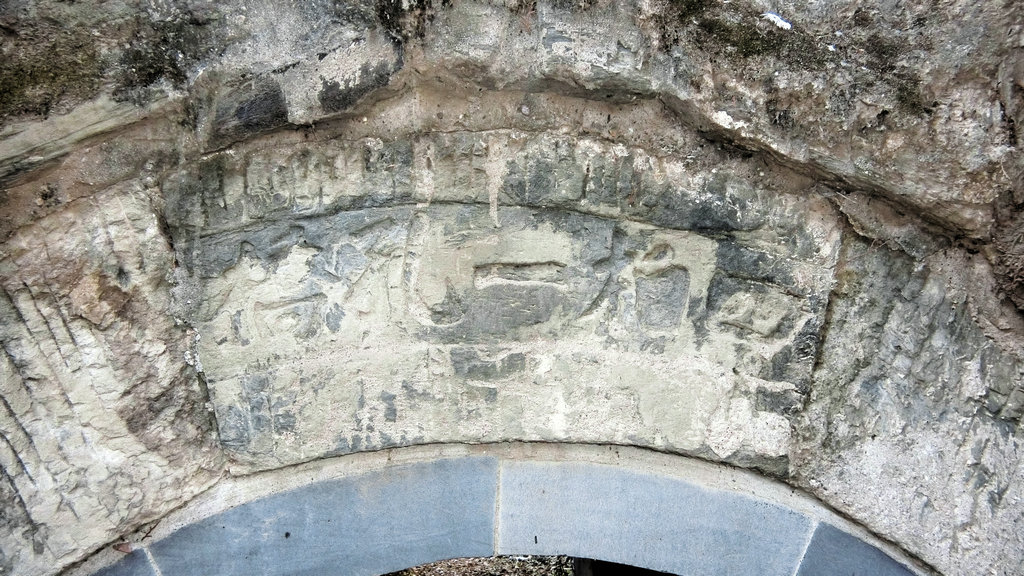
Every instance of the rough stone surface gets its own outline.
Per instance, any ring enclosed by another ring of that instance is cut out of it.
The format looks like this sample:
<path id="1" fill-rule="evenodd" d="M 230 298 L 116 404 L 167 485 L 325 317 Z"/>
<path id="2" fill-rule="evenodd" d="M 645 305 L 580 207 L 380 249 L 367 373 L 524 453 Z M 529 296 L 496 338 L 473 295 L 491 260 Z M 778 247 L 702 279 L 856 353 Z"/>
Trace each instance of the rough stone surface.
<path id="1" fill-rule="evenodd" d="M 1024 122 L 1024 33 L 1021 3 L 951 1 L 938 5 L 856 0 L 771 5 L 757 0 L 295 2 L 175 0 L 124 2 L 17 0 L 0 5 L 0 433 L 0 494 L 9 505 L 0 519 L 0 574 L 54 574 L 168 513 L 227 474 L 247 474 L 337 455 L 416 444 L 527 441 L 636 445 L 755 469 L 802 487 L 944 574 L 1016 574 L 1024 561 L 1024 471 L 1021 418 L 1024 408 L 1024 163 L 1018 134 Z"/>
<path id="2" fill-rule="evenodd" d="M 278 143 L 240 155 L 209 157 L 197 170 L 172 176 L 167 183 L 167 216 L 197 305 L 188 318 L 203 336 L 198 349 L 217 415 L 222 444 L 236 462 L 262 468 L 353 451 L 428 442 L 521 440 L 617 442 L 660 447 L 783 471 L 789 443 L 788 406 L 806 393 L 838 248 L 839 226 L 835 212 L 823 198 L 774 193 L 789 177 L 755 172 L 735 158 L 678 133 L 676 140 L 697 150 L 690 161 L 593 139 L 500 130 L 450 132 L 385 143 L 375 138 L 288 147 Z M 617 112 L 662 121 L 644 106 L 638 112 L 619 106 Z M 718 167 L 691 172 L 686 162 Z M 381 349 L 389 349 L 390 362 L 379 362 Z M 563 100 L 585 109 L 587 101 Z"/>
<path id="3" fill-rule="evenodd" d="M 3 479 L 10 516 L 4 527 L 2 562 L 15 573 L 43 573 L 62 562 L 78 559 L 84 551 L 122 534 L 196 494 L 219 476 L 221 458 L 202 390 L 194 371 L 181 360 L 189 347 L 189 335 L 165 313 L 170 296 L 164 279 L 174 258 L 145 193 L 126 184 L 68 204 L 63 209 L 18 230 L 5 242 L 0 263 L 0 308 L 3 351 L 0 366 Z"/>
<path id="4" fill-rule="evenodd" d="M 509 557 L 499 556 L 498 557 L 453 559 L 411 568 L 393 574 L 388 576 L 448 576 L 452 575 L 473 576 L 571 576 L 575 574 L 573 570 L 573 559 L 565 557 L 513 556 Z"/>
<path id="5" fill-rule="evenodd" d="M 844 247 L 836 291 L 850 298 L 835 298 L 830 313 L 832 325 L 822 345 L 822 356 L 811 397 L 797 427 L 803 437 L 795 443 L 793 472 L 804 484 L 850 513 L 881 506 L 891 511 L 872 527 L 892 540 L 909 543 L 928 557 L 938 557 L 967 574 L 980 559 L 1001 550 L 1005 555 L 1018 555 L 1024 542 L 1021 526 L 1022 479 L 1020 421 L 1022 412 L 1019 356 L 1007 352 L 982 333 L 970 293 L 978 288 L 978 259 L 942 252 L 922 262 L 855 238 Z M 904 519 L 917 518 L 912 529 Z M 892 483 L 879 483 L 878 478 L 890 478 Z"/>

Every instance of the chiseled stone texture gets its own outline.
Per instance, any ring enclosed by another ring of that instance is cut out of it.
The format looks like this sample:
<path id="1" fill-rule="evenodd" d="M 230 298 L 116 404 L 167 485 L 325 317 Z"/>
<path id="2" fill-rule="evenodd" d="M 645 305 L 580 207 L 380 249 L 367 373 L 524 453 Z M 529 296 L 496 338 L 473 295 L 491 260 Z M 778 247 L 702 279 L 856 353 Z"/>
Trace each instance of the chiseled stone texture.
<path id="1" fill-rule="evenodd" d="M 170 291 L 164 279 L 174 258 L 144 191 L 119 186 L 80 201 L 15 232 L 3 245 L 0 261 L 0 335 L 3 345 L 0 361 L 0 461 L 3 467 L 4 520 L 1 524 L 0 572 L 42 575 L 65 563 L 81 559 L 85 553 L 190 499 L 219 476 L 221 458 L 196 373 L 182 361 L 189 345 L 187 333 L 166 314 Z"/>
<path id="2" fill-rule="evenodd" d="M 341 454 L 423 443 L 525 441 L 630 444 L 754 468 L 804 488 L 945 574 L 1013 574 L 1024 563 L 1022 430 L 1024 334 L 1024 162 L 1017 135 L 1024 113 L 1024 34 L 1020 3 L 953 0 L 940 7 L 857 0 L 772 6 L 752 1 L 689 0 L 272 2 L 268 0 L 97 2 L 18 0 L 0 5 L 0 288 L 1 496 L 9 503 L 0 522 L 0 572 L 48 575 L 126 537 L 227 474 L 244 474 Z"/>
<path id="3" fill-rule="evenodd" d="M 855 518 L 871 510 L 873 530 L 903 544 L 949 572 L 968 574 L 983 567 L 995 574 L 1011 575 L 1019 568 L 1024 542 L 1024 445 L 1021 438 L 1021 416 L 1024 408 L 1020 358 L 984 336 L 971 295 L 981 284 L 977 258 L 939 253 L 922 262 L 854 237 L 844 245 L 828 329 L 809 402 L 796 429 L 800 438 L 794 444 L 793 472 L 797 481 Z M 998 558 L 1014 558 L 1004 565 Z"/>

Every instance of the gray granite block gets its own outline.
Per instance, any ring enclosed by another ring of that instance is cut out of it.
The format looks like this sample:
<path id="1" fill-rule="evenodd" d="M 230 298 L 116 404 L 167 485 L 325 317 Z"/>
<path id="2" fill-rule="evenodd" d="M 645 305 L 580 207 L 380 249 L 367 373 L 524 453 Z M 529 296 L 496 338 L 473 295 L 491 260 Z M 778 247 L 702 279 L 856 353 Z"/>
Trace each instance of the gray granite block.
<path id="1" fill-rule="evenodd" d="M 321 575 L 372 576 L 441 559 L 459 556 L 490 556 L 493 551 L 493 525 L 497 478 L 497 461 L 489 457 L 471 457 L 405 465 L 346 478 L 321 482 L 256 500 L 187 526 L 149 548 L 163 576 L 190 576 L 205 574 L 221 576 L 290 575 Z"/>
<path id="2" fill-rule="evenodd" d="M 135 550 L 108 567 L 95 572 L 93 576 L 156 576 L 148 559 L 143 550 Z"/>
<path id="3" fill-rule="evenodd" d="M 498 554 L 563 554 L 609 561 L 677 574 L 728 574 L 732 576 L 791 576 L 795 571 L 812 527 L 810 519 L 789 509 L 738 494 L 711 490 L 680 480 L 588 463 L 520 463 L 505 463 L 501 472 Z"/>
<path id="4" fill-rule="evenodd" d="M 913 576 L 912 572 L 877 548 L 829 524 L 821 523 L 815 531 L 802 562 L 797 576 Z"/>

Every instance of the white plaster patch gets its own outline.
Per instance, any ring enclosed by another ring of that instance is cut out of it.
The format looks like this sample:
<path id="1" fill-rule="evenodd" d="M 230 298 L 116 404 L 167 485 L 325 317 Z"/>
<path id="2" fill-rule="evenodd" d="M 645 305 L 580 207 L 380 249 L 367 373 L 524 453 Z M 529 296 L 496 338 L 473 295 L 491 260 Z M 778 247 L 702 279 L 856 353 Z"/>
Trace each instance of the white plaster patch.
<path id="1" fill-rule="evenodd" d="M 726 111 L 717 111 L 712 115 L 712 119 L 717 123 L 723 127 L 730 130 L 746 128 L 749 123 L 732 118 Z"/>
<path id="2" fill-rule="evenodd" d="M 766 12 L 761 15 L 761 18 L 770 22 L 774 24 L 779 28 L 784 30 L 788 30 L 792 29 L 792 24 L 784 19 L 776 13 L 772 12 Z"/>

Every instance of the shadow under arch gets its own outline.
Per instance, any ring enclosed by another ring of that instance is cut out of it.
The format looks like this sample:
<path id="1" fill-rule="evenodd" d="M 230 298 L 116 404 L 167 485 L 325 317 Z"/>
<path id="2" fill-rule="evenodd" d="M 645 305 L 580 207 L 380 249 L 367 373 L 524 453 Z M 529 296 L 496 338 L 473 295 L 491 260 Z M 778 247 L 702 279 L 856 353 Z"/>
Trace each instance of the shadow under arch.
<path id="1" fill-rule="evenodd" d="M 127 555 L 107 549 L 70 573 L 79 576 L 173 576 L 328 575 L 373 576 L 449 558 L 500 555 L 565 555 L 597 559 L 682 575 L 789 576 L 844 575 L 905 576 L 923 573 L 902 553 L 841 518 L 807 495 L 750 472 L 684 457 L 619 446 L 544 444 L 502 444 L 498 445 L 434 445 L 350 455 L 223 481 L 166 518 Z"/>

